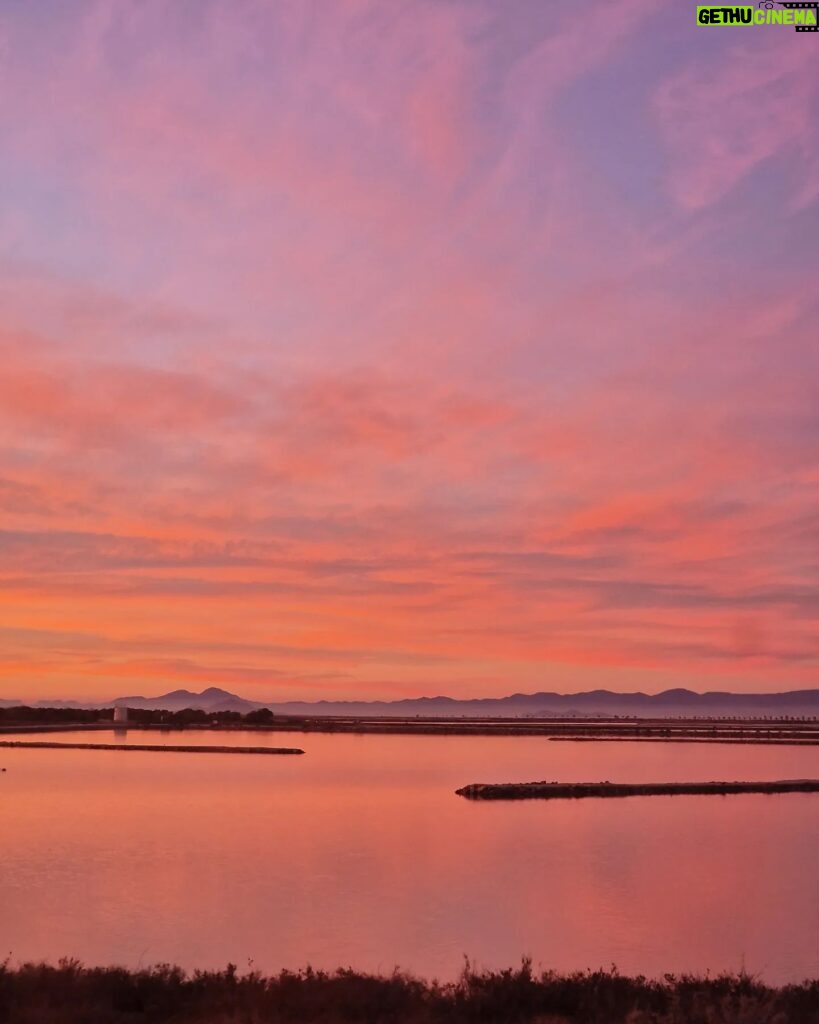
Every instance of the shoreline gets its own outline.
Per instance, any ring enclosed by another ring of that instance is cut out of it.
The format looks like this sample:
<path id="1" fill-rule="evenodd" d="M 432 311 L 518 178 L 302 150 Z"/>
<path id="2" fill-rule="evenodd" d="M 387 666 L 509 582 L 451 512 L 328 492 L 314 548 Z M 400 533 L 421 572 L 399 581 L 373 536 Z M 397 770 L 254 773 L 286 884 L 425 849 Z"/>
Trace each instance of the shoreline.
<path id="1" fill-rule="evenodd" d="M 226 731 L 257 732 L 446 736 L 543 737 L 554 741 L 595 742 L 613 742 L 634 741 L 749 744 L 760 745 L 819 746 L 819 726 L 818 722 L 771 721 L 747 719 L 726 721 L 665 719 L 622 720 L 610 719 L 583 721 L 559 719 L 486 719 L 307 717 L 282 717 L 262 726 L 243 722 L 211 723 L 185 723 L 140 721 L 137 710 L 127 724 L 115 724 L 108 720 L 89 723 L 60 722 L 56 723 L 24 722 L 0 725 L 0 734 L 109 731 L 124 729 L 131 731 L 217 732 Z"/>

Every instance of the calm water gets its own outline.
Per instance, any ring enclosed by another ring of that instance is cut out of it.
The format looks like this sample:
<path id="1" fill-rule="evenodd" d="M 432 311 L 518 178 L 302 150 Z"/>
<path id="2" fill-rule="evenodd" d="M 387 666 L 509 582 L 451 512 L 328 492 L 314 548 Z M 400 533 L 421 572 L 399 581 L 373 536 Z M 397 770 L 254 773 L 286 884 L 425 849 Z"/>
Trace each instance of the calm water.
<path id="1" fill-rule="evenodd" d="M 749 970 L 775 982 L 819 975 L 819 795 L 647 798 L 569 802 L 471 803 L 453 795 L 456 787 L 474 781 L 757 779 L 793 778 L 819 775 L 819 749 L 637 743 L 553 743 L 544 738 L 252 734 L 164 733 L 165 741 L 293 745 L 305 748 L 305 757 L 245 757 L 119 752 L 0 750 L 0 885 L 0 959 L 79 957 L 89 963 L 147 964 L 167 960 L 191 967 L 223 966 L 229 961 L 268 970 L 306 965 L 386 970 L 398 965 L 428 976 L 452 977 L 467 956 L 484 966 L 508 966 L 527 953 L 538 964 L 564 970 L 615 964 L 624 972 Z M 133 742 L 160 742 L 164 734 L 130 732 Z M 110 743 L 110 732 L 80 738 Z"/>

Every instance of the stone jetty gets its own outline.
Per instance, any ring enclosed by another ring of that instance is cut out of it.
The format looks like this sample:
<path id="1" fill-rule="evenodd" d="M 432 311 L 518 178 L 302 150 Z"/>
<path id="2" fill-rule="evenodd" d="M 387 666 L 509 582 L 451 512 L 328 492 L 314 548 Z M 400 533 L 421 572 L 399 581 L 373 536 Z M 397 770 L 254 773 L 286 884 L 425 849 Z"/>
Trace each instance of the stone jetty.
<path id="1" fill-rule="evenodd" d="M 558 799 L 572 799 L 594 797 L 660 796 L 675 795 L 723 795 L 752 793 L 771 794 L 798 792 L 819 792 L 819 779 L 796 780 L 764 781 L 755 782 L 735 781 L 656 783 L 567 782 L 544 781 L 524 783 L 509 783 L 493 784 L 477 783 L 464 786 L 456 791 L 457 795 L 477 800 Z"/>
<path id="2" fill-rule="evenodd" d="M 185 745 L 144 744 L 128 743 L 121 744 L 105 743 L 79 743 L 48 741 L 20 741 L 0 740 L 0 748 L 20 748 L 125 751 L 228 754 L 279 755 L 291 755 L 304 754 L 304 750 L 299 748 L 255 746 L 223 746 L 199 744 Z"/>

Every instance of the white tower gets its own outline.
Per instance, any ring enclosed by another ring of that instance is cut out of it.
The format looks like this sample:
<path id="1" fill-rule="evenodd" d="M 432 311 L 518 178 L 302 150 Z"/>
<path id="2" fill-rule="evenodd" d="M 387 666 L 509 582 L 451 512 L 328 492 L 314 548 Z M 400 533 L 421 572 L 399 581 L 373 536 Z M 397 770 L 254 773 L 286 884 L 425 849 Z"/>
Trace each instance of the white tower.
<path id="1" fill-rule="evenodd" d="M 114 725 L 125 725 L 128 721 L 128 708 L 123 706 L 118 706 L 114 707 L 113 720 Z"/>

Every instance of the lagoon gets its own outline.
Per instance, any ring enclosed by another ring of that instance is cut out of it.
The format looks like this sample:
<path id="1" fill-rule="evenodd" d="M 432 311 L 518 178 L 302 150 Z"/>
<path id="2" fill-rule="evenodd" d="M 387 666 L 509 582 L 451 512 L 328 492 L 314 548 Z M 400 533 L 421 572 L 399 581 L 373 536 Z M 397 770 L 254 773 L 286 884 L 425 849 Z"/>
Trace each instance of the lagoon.
<path id="1" fill-rule="evenodd" d="M 18 960 L 75 956 L 89 963 L 151 964 L 167 960 L 190 968 L 223 967 L 227 961 L 268 971 L 305 965 L 387 971 L 397 965 L 429 977 L 454 978 L 467 956 L 481 966 L 502 968 L 529 954 L 537 965 L 563 970 L 611 965 L 629 974 L 746 969 L 775 984 L 819 975 L 819 795 L 809 793 L 509 803 L 464 801 L 453 792 L 469 782 L 531 780 L 649 782 L 808 778 L 819 776 L 818 748 L 646 743 L 554 743 L 543 737 L 488 737 L 153 731 L 117 731 L 116 743 L 298 745 L 305 757 L 202 758 L 178 753 L 29 749 L 0 750 L 0 819 L 2 831 L 0 954 Z M 111 743 L 112 732 L 64 731 L 55 740 Z"/>

